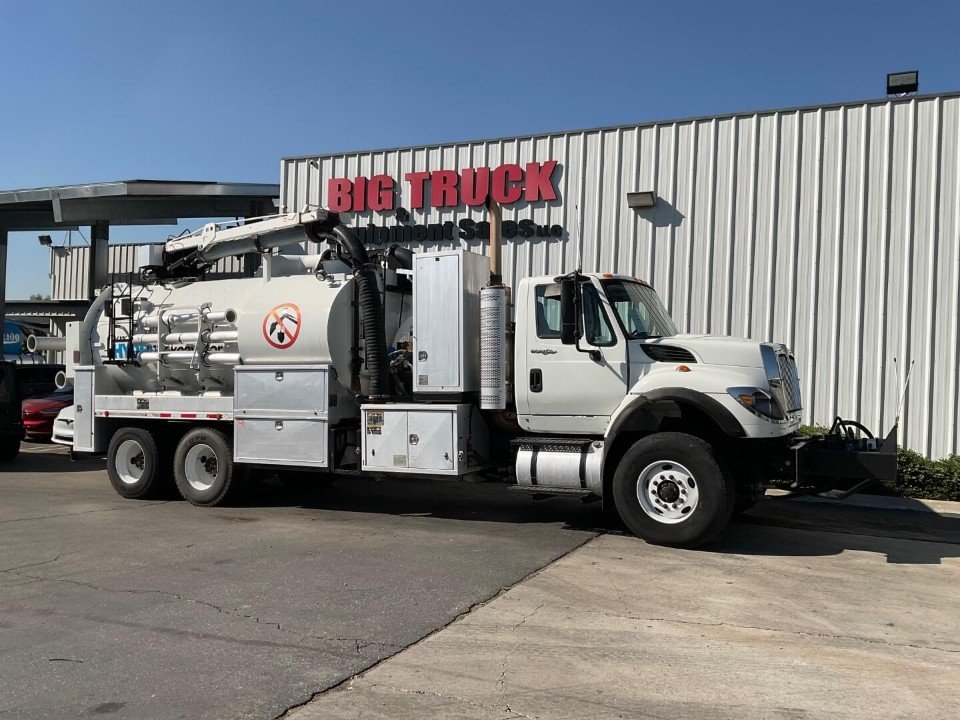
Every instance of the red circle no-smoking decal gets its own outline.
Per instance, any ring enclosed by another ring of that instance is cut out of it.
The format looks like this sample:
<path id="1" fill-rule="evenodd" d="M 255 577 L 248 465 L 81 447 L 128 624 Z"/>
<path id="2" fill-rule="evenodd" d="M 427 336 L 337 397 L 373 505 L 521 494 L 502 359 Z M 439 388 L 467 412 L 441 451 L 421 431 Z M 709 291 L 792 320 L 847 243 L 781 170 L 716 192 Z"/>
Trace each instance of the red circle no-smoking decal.
<path id="1" fill-rule="evenodd" d="M 262 328 L 263 335 L 267 343 L 276 349 L 287 349 L 295 343 L 300 333 L 302 317 L 300 309 L 297 305 L 290 303 L 285 303 L 276 306 L 269 311 L 264 318 Z"/>

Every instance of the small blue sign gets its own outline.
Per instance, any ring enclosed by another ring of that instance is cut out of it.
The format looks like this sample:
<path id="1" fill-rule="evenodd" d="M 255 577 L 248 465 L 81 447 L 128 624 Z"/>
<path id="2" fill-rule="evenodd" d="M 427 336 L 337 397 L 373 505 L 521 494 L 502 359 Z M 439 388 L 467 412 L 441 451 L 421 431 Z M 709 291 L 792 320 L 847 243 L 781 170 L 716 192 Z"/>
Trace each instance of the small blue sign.
<path id="1" fill-rule="evenodd" d="M 24 339 L 21 327 L 13 322 L 4 321 L 3 326 L 3 354 L 16 355 L 21 354 Z"/>
<path id="2" fill-rule="evenodd" d="M 130 359 L 128 355 L 128 343 L 124 342 L 117 342 L 114 347 L 114 358 L 117 360 L 126 360 Z M 134 344 L 134 357 L 138 357 L 141 353 L 152 349 L 153 345 L 143 344 Z"/>

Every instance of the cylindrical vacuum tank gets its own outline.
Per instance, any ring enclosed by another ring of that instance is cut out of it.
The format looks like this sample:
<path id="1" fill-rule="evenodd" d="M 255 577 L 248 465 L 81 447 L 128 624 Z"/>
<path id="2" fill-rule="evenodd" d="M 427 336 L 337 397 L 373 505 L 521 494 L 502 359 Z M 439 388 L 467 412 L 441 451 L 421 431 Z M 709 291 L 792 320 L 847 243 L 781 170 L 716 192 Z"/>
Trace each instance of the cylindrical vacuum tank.
<path id="1" fill-rule="evenodd" d="M 66 337 L 47 337 L 43 336 L 29 335 L 26 342 L 28 352 L 32 353 L 50 351 L 62 351 L 66 349 Z"/>
<path id="2" fill-rule="evenodd" d="M 506 287 L 486 287 L 480 291 L 480 381 L 480 408 L 487 410 L 502 410 L 506 408 L 507 395 L 506 388 L 506 367 L 508 360 L 506 332 L 508 305 L 508 292 Z"/>

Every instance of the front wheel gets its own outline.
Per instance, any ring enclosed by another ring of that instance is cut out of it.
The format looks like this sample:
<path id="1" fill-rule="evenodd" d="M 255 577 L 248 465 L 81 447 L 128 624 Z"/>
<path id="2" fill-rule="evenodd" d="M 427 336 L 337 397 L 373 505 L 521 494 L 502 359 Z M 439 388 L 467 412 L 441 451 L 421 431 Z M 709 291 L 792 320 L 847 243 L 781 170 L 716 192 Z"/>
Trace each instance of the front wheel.
<path id="1" fill-rule="evenodd" d="M 174 463 L 176 485 L 182 497 L 195 506 L 215 506 L 225 501 L 233 488 L 234 467 L 230 442 L 222 432 L 211 428 L 196 428 L 186 433 L 180 441 L 175 452 Z"/>
<path id="2" fill-rule="evenodd" d="M 650 543 L 680 547 L 694 547 L 709 541 L 722 531 L 732 515 L 736 498 L 735 485 L 713 447 L 701 438 L 681 433 L 659 433 L 639 439 L 625 454 L 616 470 L 613 481 L 614 502 L 623 521 L 634 534 Z"/>

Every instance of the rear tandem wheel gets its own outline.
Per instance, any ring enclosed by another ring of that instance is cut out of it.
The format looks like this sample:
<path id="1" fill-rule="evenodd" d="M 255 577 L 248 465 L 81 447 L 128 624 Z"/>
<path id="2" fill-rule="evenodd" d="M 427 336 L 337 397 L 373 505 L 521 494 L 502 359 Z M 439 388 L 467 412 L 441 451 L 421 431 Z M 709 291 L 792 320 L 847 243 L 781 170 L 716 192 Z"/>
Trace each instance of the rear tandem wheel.
<path id="1" fill-rule="evenodd" d="M 198 427 L 186 433 L 178 444 L 174 457 L 174 475 L 179 493 L 191 504 L 199 506 L 212 506 L 219 505 L 227 499 L 234 488 L 235 471 L 231 443 L 225 434 L 212 428 Z"/>

